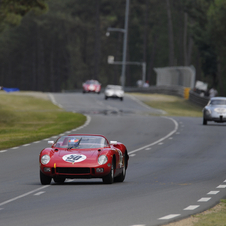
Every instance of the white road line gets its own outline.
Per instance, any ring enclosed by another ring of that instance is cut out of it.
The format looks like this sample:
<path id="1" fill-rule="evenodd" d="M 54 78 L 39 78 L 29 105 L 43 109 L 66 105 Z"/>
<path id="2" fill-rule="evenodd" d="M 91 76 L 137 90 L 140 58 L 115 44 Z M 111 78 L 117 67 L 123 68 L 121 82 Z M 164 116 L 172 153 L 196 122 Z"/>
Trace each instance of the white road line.
<path id="1" fill-rule="evenodd" d="M 169 214 L 171 215 L 167 215 L 163 217 L 159 218 L 159 220 L 168 220 L 179 216 L 182 214 Z"/>
<path id="2" fill-rule="evenodd" d="M 210 197 L 204 197 L 200 199 L 196 202 L 206 202 L 210 200 L 212 198 Z"/>
<path id="3" fill-rule="evenodd" d="M 177 124 L 176 120 L 173 119 L 168 117 L 163 117 L 163 116 L 161 117 L 166 118 L 172 120 L 175 126 L 175 127 L 169 134 L 162 138 L 150 144 L 137 149 L 129 152 L 129 154 L 131 154 L 142 150 L 150 147 L 155 145 L 156 144 L 157 144 L 168 138 L 172 136 L 172 134 L 174 134 L 178 129 L 178 122 Z"/>
<path id="4" fill-rule="evenodd" d="M 210 192 L 206 194 L 208 195 L 215 195 L 219 193 L 221 191 L 210 191 Z"/>
<path id="5" fill-rule="evenodd" d="M 132 157 L 136 156 L 136 154 L 129 154 L 130 157 Z"/>
<path id="6" fill-rule="evenodd" d="M 199 207 L 201 205 L 191 205 L 187 207 L 183 210 L 193 210 Z"/>
<path id="7" fill-rule="evenodd" d="M 147 148 L 144 150 L 151 150 L 151 148 Z"/>
<path id="8" fill-rule="evenodd" d="M 225 179 L 224 184 L 226 181 Z"/>
<path id="9" fill-rule="evenodd" d="M 36 142 L 32 142 L 35 144 L 40 143 L 40 141 L 34 141 Z"/>
<path id="10" fill-rule="evenodd" d="M 2 206 L 9 203 L 22 198 L 38 191 L 46 188 L 50 186 L 51 185 L 45 185 L 47 186 L 43 186 L 39 188 L 26 193 L 11 199 L 5 201 L 1 203 L 0 202 L 0 206 Z"/>
<path id="11" fill-rule="evenodd" d="M 31 145 L 30 143 L 28 144 L 24 144 L 23 146 L 25 147 Z"/>
<path id="12" fill-rule="evenodd" d="M 220 186 L 216 187 L 217 188 L 226 188 L 226 185 L 218 185 Z"/>
<path id="13" fill-rule="evenodd" d="M 18 147 L 12 147 L 14 148 L 10 148 L 13 150 L 20 148 Z"/>
<path id="14" fill-rule="evenodd" d="M 46 192 L 45 191 L 41 191 L 33 195 L 38 196 L 42 194 Z"/>
<path id="15" fill-rule="evenodd" d="M 163 145 L 163 143 L 161 142 L 159 143 L 157 144 L 159 145 Z"/>
<path id="16" fill-rule="evenodd" d="M 7 150 L 4 150 L 0 151 L 0 153 L 3 153 L 9 151 Z"/>
<path id="17" fill-rule="evenodd" d="M 133 226 L 147 226 L 144 224 L 140 224 L 138 225 L 130 225 Z"/>

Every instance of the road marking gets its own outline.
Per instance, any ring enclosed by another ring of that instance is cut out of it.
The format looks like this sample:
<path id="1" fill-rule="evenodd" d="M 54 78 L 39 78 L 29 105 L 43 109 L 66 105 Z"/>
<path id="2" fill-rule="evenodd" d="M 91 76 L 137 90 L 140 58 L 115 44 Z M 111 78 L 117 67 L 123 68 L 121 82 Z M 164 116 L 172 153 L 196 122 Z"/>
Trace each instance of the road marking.
<path id="1" fill-rule="evenodd" d="M 182 214 L 169 214 L 171 215 L 167 215 L 163 217 L 159 218 L 159 220 L 168 220 L 179 216 Z"/>
<path id="2" fill-rule="evenodd" d="M 146 150 L 151 150 L 150 146 L 149 148 L 144 149 Z"/>
<path id="3" fill-rule="evenodd" d="M 204 197 L 200 199 L 199 198 L 198 202 L 206 202 L 210 200 L 212 198 L 210 197 Z"/>
<path id="4" fill-rule="evenodd" d="M 206 194 L 208 195 L 215 195 L 219 193 L 221 191 L 210 191 L 210 192 Z"/>
<path id="5" fill-rule="evenodd" d="M 20 148 L 18 147 L 12 147 L 14 148 L 10 148 L 13 150 Z"/>
<path id="6" fill-rule="evenodd" d="M 32 142 L 35 144 L 40 143 L 40 141 L 34 141 L 36 142 Z"/>
<path id="7" fill-rule="evenodd" d="M 218 185 L 220 186 L 216 187 L 217 188 L 226 188 L 226 185 Z"/>
<path id="8" fill-rule="evenodd" d="M 226 180 L 224 181 L 225 183 L 226 181 Z"/>
<path id="9" fill-rule="evenodd" d="M 33 195 L 38 196 L 42 194 L 46 192 L 45 191 L 41 191 Z"/>
<path id="10" fill-rule="evenodd" d="M 136 154 L 129 154 L 130 157 L 132 157 L 136 156 Z"/>
<path id="11" fill-rule="evenodd" d="M 152 143 L 142 147 L 129 152 L 129 154 L 131 154 L 142 150 L 150 147 L 155 145 L 156 144 L 157 144 L 172 136 L 172 134 L 174 134 L 178 129 L 178 122 L 177 124 L 176 120 L 173 119 L 168 117 L 163 116 L 161 117 L 166 118 L 172 120 L 175 126 L 175 127 L 169 134 L 162 138 Z"/>
<path id="12" fill-rule="evenodd" d="M 9 151 L 7 150 L 3 150 L 1 151 L 0 152 L 3 153 Z"/>
<path id="13" fill-rule="evenodd" d="M 30 143 L 28 144 L 24 144 L 23 146 L 25 147 L 31 145 Z"/>
<path id="14" fill-rule="evenodd" d="M 157 144 L 159 145 L 163 145 L 163 143 L 161 142 L 159 143 Z"/>
<path id="15" fill-rule="evenodd" d="M 138 225 L 130 225 L 133 226 L 147 226 L 144 224 L 140 224 Z"/>
<path id="16" fill-rule="evenodd" d="M 191 205 L 187 207 L 183 210 L 193 210 L 199 207 L 201 205 Z"/>
<path id="17" fill-rule="evenodd" d="M 26 193 L 16 197 L 8 200 L 1 203 L 0 202 L 0 206 L 2 206 L 9 203 L 22 198 L 27 196 L 31 194 L 46 188 L 50 186 L 51 185 L 45 185 L 47 186 L 43 186 L 39 188 Z"/>

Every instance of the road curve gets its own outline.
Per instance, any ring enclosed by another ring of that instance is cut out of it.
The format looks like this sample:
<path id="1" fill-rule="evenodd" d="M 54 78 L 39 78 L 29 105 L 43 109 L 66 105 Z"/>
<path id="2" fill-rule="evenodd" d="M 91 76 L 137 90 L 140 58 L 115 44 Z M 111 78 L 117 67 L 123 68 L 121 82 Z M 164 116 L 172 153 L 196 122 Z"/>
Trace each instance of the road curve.
<path id="1" fill-rule="evenodd" d="M 103 95 L 71 93 L 65 94 L 58 94 L 52 93 L 51 97 L 54 102 L 68 111 L 79 112 L 89 115 L 86 125 L 74 131 L 69 131 L 65 133 L 96 133 L 105 135 L 109 140 L 115 140 L 123 142 L 127 147 L 130 155 L 129 166 L 124 183 L 115 183 L 111 185 L 104 185 L 100 179 L 84 180 L 69 180 L 63 185 L 52 184 L 47 186 L 40 186 L 38 171 L 38 154 L 47 144 L 47 140 L 56 138 L 51 138 L 7 150 L 0 151 L 0 179 L 1 183 L 0 190 L 0 225 L 25 225 L 34 226 L 38 225 L 59 226 L 64 225 L 89 226 L 105 226 L 160 225 L 189 216 L 202 211 L 216 204 L 220 199 L 225 197 L 226 188 L 225 161 L 226 156 L 224 138 L 226 124 L 217 124 L 211 123 L 207 126 L 203 126 L 201 118 L 175 117 L 171 118 L 163 116 L 162 112 L 142 105 L 129 96 L 125 96 L 125 101 L 113 100 L 105 101 Z"/>

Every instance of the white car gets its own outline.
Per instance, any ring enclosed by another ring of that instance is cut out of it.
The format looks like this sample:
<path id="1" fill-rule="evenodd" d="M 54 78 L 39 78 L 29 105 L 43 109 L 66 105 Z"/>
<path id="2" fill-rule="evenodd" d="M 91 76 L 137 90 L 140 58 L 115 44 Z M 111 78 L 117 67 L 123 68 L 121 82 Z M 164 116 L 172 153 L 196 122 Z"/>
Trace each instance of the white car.
<path id="1" fill-rule="evenodd" d="M 207 125 L 208 121 L 212 121 L 220 123 L 226 122 L 226 97 L 215 97 L 211 98 L 208 104 L 204 107 L 203 112 L 203 125 Z"/>
<path id="2" fill-rule="evenodd" d="M 107 100 L 109 98 L 119 98 L 122 102 L 123 100 L 124 95 L 124 91 L 122 87 L 123 86 L 115 85 L 107 85 L 106 89 L 105 90 L 105 99 Z"/>

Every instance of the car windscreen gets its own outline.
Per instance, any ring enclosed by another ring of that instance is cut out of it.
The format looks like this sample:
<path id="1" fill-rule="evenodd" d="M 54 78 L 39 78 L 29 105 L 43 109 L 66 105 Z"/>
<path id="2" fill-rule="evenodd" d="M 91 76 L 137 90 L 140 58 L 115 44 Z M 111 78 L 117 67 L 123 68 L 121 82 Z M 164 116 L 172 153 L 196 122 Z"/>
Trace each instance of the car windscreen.
<path id="1" fill-rule="evenodd" d="M 56 147 L 61 148 L 80 149 L 99 148 L 107 147 L 108 145 L 108 144 L 105 138 L 100 136 L 63 136 L 59 138 L 54 145 Z"/>
<path id="2" fill-rule="evenodd" d="M 210 105 L 226 105 L 226 100 L 222 100 L 216 99 L 215 100 L 211 100 L 210 103 Z"/>

